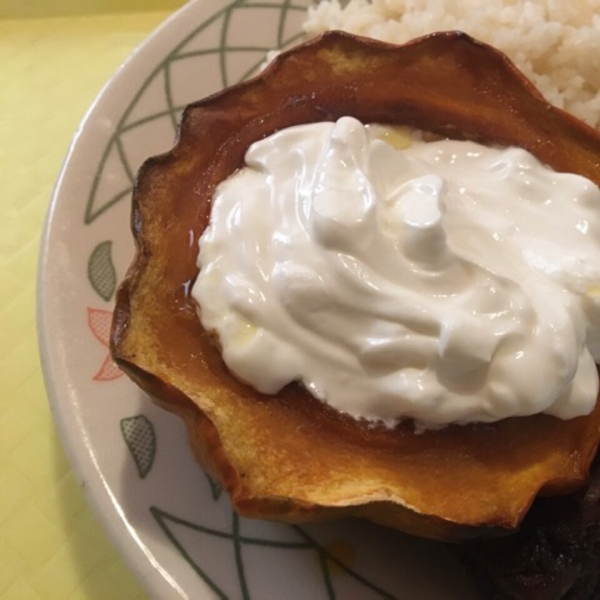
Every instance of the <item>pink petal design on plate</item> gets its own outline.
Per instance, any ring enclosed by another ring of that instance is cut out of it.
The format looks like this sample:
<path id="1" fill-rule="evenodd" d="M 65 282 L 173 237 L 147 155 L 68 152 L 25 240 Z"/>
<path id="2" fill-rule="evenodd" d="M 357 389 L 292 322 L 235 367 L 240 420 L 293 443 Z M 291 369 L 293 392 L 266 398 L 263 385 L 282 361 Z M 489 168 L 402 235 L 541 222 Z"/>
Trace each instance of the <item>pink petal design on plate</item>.
<path id="1" fill-rule="evenodd" d="M 110 355 L 107 355 L 100 369 L 93 378 L 93 380 L 98 381 L 108 381 L 116 379 L 122 376 L 124 374 L 111 359 Z"/>
<path id="2" fill-rule="evenodd" d="M 109 343 L 112 315 L 112 311 L 87 307 L 88 319 L 88 323 L 90 330 L 94 336 L 101 344 L 107 348 L 109 347 Z M 108 381 L 116 379 L 122 376 L 122 372 L 112 360 L 109 354 L 104 360 L 100 370 L 94 375 L 93 380 L 98 381 Z"/>
<path id="3" fill-rule="evenodd" d="M 88 324 L 91 331 L 98 341 L 100 341 L 105 347 L 109 347 L 109 340 L 112 315 L 111 311 L 87 307 L 88 315 Z"/>

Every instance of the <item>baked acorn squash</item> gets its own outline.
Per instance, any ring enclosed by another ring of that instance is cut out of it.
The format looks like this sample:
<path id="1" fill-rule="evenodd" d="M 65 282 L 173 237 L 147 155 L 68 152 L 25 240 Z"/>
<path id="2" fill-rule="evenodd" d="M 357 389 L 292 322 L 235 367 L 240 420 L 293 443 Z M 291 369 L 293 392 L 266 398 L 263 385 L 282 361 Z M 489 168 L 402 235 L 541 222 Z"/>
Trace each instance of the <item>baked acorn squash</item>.
<path id="1" fill-rule="evenodd" d="M 578 120 L 549 105 L 503 54 L 458 32 L 436 33 L 399 47 L 333 31 L 278 56 L 260 76 L 188 106 L 183 114 L 177 143 L 169 153 L 150 159 L 141 167 L 133 194 L 132 229 L 138 251 L 117 296 L 111 339 L 112 356 L 122 370 L 163 407 L 180 415 L 186 423 L 193 449 L 202 466 L 226 487 L 236 509 L 245 516 L 296 522 L 349 515 L 359 516 L 418 535 L 444 540 L 458 540 L 515 530 L 537 493 L 567 493 L 584 484 L 600 436 L 600 405 L 588 416 L 565 421 L 544 415 L 507 419 L 497 423 L 457 426 L 416 434 L 410 421 L 388 430 L 339 414 L 294 383 L 275 396 L 266 396 L 239 382 L 225 367 L 213 338 L 203 329 L 188 291 L 197 274 L 197 243 L 208 222 L 214 188 L 242 165 L 249 144 L 287 126 L 353 116 L 364 122 L 402 124 L 451 137 L 467 138 L 491 144 L 521 146 L 558 171 L 578 172 L 600 185 L 600 136 Z"/>

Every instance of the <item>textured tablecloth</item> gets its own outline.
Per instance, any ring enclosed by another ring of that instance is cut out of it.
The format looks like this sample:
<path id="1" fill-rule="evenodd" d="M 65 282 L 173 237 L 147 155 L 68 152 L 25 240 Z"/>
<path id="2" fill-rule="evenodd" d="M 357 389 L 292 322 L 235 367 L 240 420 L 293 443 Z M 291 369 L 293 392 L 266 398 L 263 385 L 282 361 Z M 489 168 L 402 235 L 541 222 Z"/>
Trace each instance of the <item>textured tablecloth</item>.
<path id="1" fill-rule="evenodd" d="M 0 273 L 0 598 L 8 600 L 133 599 L 146 597 L 112 548 L 88 508 L 67 463 L 51 417 L 42 378 L 36 338 L 35 291 L 37 256 L 42 227 L 55 179 L 75 128 L 101 87 L 131 50 L 168 15 L 174 0 L 165 2 L 163 11 L 110 12 L 110 1 L 86 3 L 104 8 L 103 14 L 0 20 Z M 18 11 L 17 3 L 7 3 Z"/>

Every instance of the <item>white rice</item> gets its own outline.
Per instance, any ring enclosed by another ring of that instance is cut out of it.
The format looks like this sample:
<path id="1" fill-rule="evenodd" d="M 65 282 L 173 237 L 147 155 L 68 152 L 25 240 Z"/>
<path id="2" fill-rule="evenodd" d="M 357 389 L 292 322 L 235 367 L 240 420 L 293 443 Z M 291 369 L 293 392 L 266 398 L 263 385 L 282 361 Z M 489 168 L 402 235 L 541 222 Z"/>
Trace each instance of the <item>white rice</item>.
<path id="1" fill-rule="evenodd" d="M 594 127 L 600 128 L 600 0 L 403 0 L 352 0 L 343 8 L 338 0 L 324 0 L 309 10 L 304 29 L 312 35 L 328 30 L 337 29 L 394 43 L 401 43 L 433 31 L 460 30 L 503 51 L 537 87 L 551 103 L 570 112 Z"/>

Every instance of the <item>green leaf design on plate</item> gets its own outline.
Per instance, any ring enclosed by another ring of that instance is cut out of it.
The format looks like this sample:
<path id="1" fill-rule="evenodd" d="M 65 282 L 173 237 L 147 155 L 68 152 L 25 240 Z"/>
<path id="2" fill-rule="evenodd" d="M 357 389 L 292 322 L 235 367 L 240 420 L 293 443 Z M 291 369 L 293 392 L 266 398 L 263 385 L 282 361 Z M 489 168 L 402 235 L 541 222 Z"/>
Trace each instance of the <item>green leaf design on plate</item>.
<path id="1" fill-rule="evenodd" d="M 180 115 L 185 105 L 199 98 L 195 97 L 182 100 L 181 94 L 174 94 L 174 71 L 183 60 L 189 64 L 201 57 L 214 57 L 213 69 L 219 70 L 222 88 L 245 80 L 256 72 L 265 59 L 268 51 L 279 48 L 288 47 L 302 39 L 303 35 L 299 28 L 299 23 L 311 0 L 231 0 L 218 3 L 219 7 L 212 15 L 179 40 L 147 76 L 124 110 L 120 118 L 115 121 L 115 129 L 101 155 L 96 173 L 93 179 L 85 207 L 84 224 L 89 225 L 108 210 L 126 198 L 131 197 L 136 172 L 139 166 L 124 141 L 131 132 L 154 123 L 168 121 L 175 136 Z M 235 39 L 241 35 L 233 25 L 244 11 L 259 13 L 265 27 L 265 43 L 237 43 Z M 153 85 L 159 83 L 165 91 L 160 106 L 147 115 L 141 108 Z M 106 170 L 112 160 L 122 168 L 117 178 L 119 183 L 109 193 L 100 189 L 106 177 Z M 249 64 L 245 72 L 231 71 L 231 57 L 241 53 L 254 57 L 254 64 Z M 197 48 L 193 43 L 208 31 L 218 27 L 221 34 L 213 41 L 211 32 L 206 39 L 212 41 Z M 298 27 L 293 29 L 288 26 L 294 15 L 298 20 Z"/>
<path id="2" fill-rule="evenodd" d="M 223 492 L 223 488 L 220 483 L 207 474 L 205 474 L 208 481 L 211 489 L 211 494 L 214 501 L 218 500 Z"/>
<path id="3" fill-rule="evenodd" d="M 253 537 L 240 536 L 240 517 L 232 511 L 231 531 L 225 531 L 193 523 L 169 513 L 153 505 L 149 510 L 159 526 L 181 555 L 208 586 L 220 600 L 229 600 L 229 596 L 224 589 L 237 575 L 238 596 L 244 600 L 249 600 L 250 596 L 242 553 L 242 546 L 263 546 L 285 550 L 311 550 L 311 545 L 303 541 L 291 542 L 280 542 Z M 176 532 L 178 526 L 196 532 L 200 539 L 205 538 L 209 540 L 212 538 L 230 540 L 236 573 L 226 570 L 228 581 L 219 582 L 216 576 L 210 574 L 204 566 L 198 563 L 179 538 Z"/>
<path id="4" fill-rule="evenodd" d="M 155 506 L 150 506 L 150 512 L 163 532 L 187 562 L 220 600 L 227 600 L 231 597 L 226 590 L 233 587 L 237 588 L 236 598 L 247 600 L 260 597 L 252 592 L 244 558 L 244 554 L 258 547 L 290 552 L 290 565 L 299 557 L 296 552 L 313 552 L 321 569 L 322 593 L 314 600 L 341 600 L 341 596 L 335 585 L 336 574 L 343 574 L 353 580 L 358 589 L 362 590 L 360 597 L 372 600 L 398 600 L 398 596 L 387 591 L 360 573 L 339 556 L 336 548 L 339 544 L 322 545 L 303 528 L 296 525 L 289 526 L 294 533 L 294 540 L 280 541 L 274 539 L 243 535 L 241 530 L 242 520 L 235 511 L 231 512 L 231 527 L 224 530 L 192 522 L 163 510 Z M 221 569 L 217 572 L 201 562 L 198 558 L 198 550 L 202 548 L 213 548 L 212 540 L 228 541 L 231 545 L 231 569 Z M 220 582 L 219 577 L 223 577 L 223 572 L 227 579 Z M 251 563 L 256 564 L 256 558 Z"/>
<path id="5" fill-rule="evenodd" d="M 116 272 L 112 258 L 112 241 L 104 241 L 97 245 L 91 253 L 88 263 L 88 277 L 92 287 L 105 301 L 109 301 L 112 297 L 115 291 L 116 285 Z"/>
<path id="6" fill-rule="evenodd" d="M 156 437 L 154 427 L 151 421 L 143 415 L 138 415 L 133 417 L 123 418 L 120 423 L 122 435 L 129 450 L 134 460 L 140 478 L 145 478 L 151 470 L 154 461 L 156 450 Z"/>

